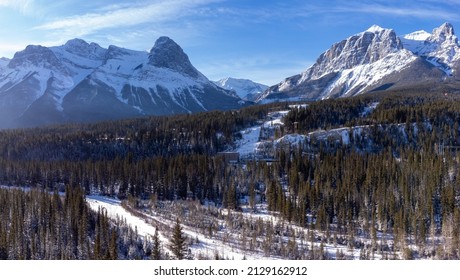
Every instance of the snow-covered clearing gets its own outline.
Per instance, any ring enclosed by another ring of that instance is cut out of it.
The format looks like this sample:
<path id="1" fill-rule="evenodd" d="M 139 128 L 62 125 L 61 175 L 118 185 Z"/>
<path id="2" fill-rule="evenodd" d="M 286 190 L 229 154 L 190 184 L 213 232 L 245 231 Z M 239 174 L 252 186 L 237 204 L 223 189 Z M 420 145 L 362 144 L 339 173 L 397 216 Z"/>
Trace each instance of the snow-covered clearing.
<path id="1" fill-rule="evenodd" d="M 311 230 L 293 225 L 279 217 L 276 213 L 272 213 L 266 210 L 266 204 L 258 204 L 256 213 L 248 208 L 243 207 L 243 212 L 228 211 L 224 210 L 224 216 L 231 215 L 236 216 L 241 215 L 246 219 L 255 223 L 262 221 L 266 223 L 270 223 L 283 230 L 288 227 L 297 232 L 295 239 L 299 250 L 310 250 L 314 248 L 317 250 L 322 246 L 329 257 L 335 258 L 338 251 L 342 252 L 350 258 L 359 259 L 361 250 L 349 248 L 346 245 L 336 244 L 325 242 L 325 234 L 315 230 Z M 199 229 L 188 226 L 182 225 L 184 233 L 189 239 L 195 241 L 189 246 L 192 258 L 199 258 L 213 259 L 217 254 L 221 258 L 232 260 L 253 259 L 279 259 L 279 257 L 271 255 L 265 255 L 261 250 L 242 250 L 238 245 L 232 246 L 231 243 L 238 243 L 236 239 L 224 242 L 218 238 L 211 238 L 199 232 Z M 160 215 L 156 216 L 141 212 L 142 218 L 134 215 L 122 207 L 121 201 L 103 196 L 91 195 L 86 198 L 88 203 L 92 210 L 97 211 L 101 208 L 106 209 L 108 217 L 112 219 L 120 219 L 125 220 L 128 225 L 137 231 L 139 235 L 145 238 L 151 238 L 154 234 L 156 226 L 160 225 L 169 227 L 171 230 L 174 225 L 173 217 L 165 218 Z M 160 230 L 159 235 L 165 251 L 172 255 L 168 249 L 170 232 Z M 240 238 L 241 232 L 236 235 L 224 227 L 220 230 L 222 235 L 234 236 L 234 238 Z M 278 238 L 287 244 L 292 238 L 281 234 Z M 314 242 L 308 241 L 299 237 L 301 235 L 308 239 L 313 234 L 315 238 Z M 368 244 L 370 241 L 364 238 L 355 239 Z M 375 258 L 382 258 L 382 256 L 376 253 Z"/>
<path id="2" fill-rule="evenodd" d="M 242 137 L 242 139 L 238 141 L 237 146 L 239 147 L 235 150 L 240 154 L 241 157 L 245 157 L 249 156 L 254 153 L 255 149 L 256 150 L 260 143 L 259 138 L 260 136 L 261 126 L 256 126 L 247 129 L 243 131 L 241 131 Z"/>
<path id="3" fill-rule="evenodd" d="M 174 221 L 160 217 L 147 214 L 142 212 L 143 218 L 134 215 L 121 206 L 121 201 L 117 199 L 94 195 L 86 196 L 87 202 L 93 211 L 98 211 L 99 207 L 106 209 L 108 217 L 112 219 L 124 219 L 128 225 L 134 229 L 136 228 L 139 235 L 145 238 L 154 236 L 156 225 L 160 224 L 168 227 L 172 229 L 174 225 Z M 213 259 L 217 252 L 221 258 L 238 260 L 245 259 L 273 259 L 257 253 L 249 253 L 235 248 L 218 240 L 209 238 L 190 227 L 182 225 L 184 234 L 188 236 L 189 240 L 197 240 L 200 242 L 195 242 L 190 247 L 191 255 L 195 257 L 200 256 L 210 259 Z M 163 249 L 169 252 L 167 244 L 169 243 L 168 233 L 159 231 L 160 239 L 163 245 Z"/>
<path id="4" fill-rule="evenodd" d="M 284 125 L 282 118 L 288 114 L 290 110 L 285 110 L 281 111 L 277 111 L 269 113 L 266 120 L 260 125 L 256 126 L 240 131 L 242 138 L 237 143 L 237 147 L 235 151 L 239 153 L 241 158 L 246 158 L 254 156 L 262 145 L 267 140 L 262 137 L 262 132 L 270 131 L 270 135 L 274 133 L 273 131 L 277 128 Z M 268 134 L 264 133 L 266 135 Z"/>

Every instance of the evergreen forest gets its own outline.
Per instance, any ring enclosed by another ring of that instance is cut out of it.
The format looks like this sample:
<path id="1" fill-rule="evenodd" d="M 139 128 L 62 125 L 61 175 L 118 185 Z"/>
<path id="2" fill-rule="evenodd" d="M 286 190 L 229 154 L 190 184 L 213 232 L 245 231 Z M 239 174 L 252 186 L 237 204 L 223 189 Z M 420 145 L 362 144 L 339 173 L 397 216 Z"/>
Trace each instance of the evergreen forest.
<path id="1" fill-rule="evenodd" d="M 359 258 L 406 259 L 460 259 L 460 95 L 449 92 L 421 92 L 415 89 L 405 89 L 392 92 L 372 93 L 356 97 L 312 102 L 257 105 L 233 111 L 217 111 L 186 115 L 151 117 L 87 124 L 71 124 L 46 127 L 0 131 L 0 186 L 0 259 L 95 259 L 200 258 L 189 254 L 186 247 L 201 242 L 190 236 L 184 240 L 181 224 L 188 228 L 195 227 L 209 238 L 218 237 L 228 243 L 233 235 L 237 246 L 249 251 L 259 251 L 268 256 L 292 259 L 342 259 L 355 258 L 345 250 L 359 250 Z M 94 194 L 121 199 L 124 208 L 137 215 L 163 215 L 173 226 L 168 229 L 159 227 L 151 239 L 142 238 L 121 219 L 109 218 L 104 210 L 92 211 L 85 202 L 85 196 Z M 269 156 L 240 158 L 239 162 L 228 162 L 221 152 L 236 151 L 246 129 L 262 125 L 271 112 L 286 111 L 282 125 L 273 127 L 272 136 L 267 137 Z M 242 216 L 246 213 L 257 213 L 263 210 L 278 218 L 272 223 Z M 158 236 L 158 230 L 174 237 L 167 251 Z M 332 254 L 324 248 L 338 244 L 344 246 Z M 301 140 L 296 142 L 282 141 L 290 136 Z M 214 258 L 224 257 L 216 253 Z"/>

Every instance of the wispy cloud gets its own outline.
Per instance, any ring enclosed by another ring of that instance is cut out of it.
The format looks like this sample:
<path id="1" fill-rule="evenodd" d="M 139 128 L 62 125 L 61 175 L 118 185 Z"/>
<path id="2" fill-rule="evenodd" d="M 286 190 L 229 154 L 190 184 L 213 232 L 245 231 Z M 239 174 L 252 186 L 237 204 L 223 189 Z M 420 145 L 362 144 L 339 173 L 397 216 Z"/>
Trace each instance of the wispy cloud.
<path id="1" fill-rule="evenodd" d="M 33 3 L 34 5 L 34 0 L 0 0 L 0 8 L 1 6 L 5 7 L 9 7 L 17 10 L 24 14 L 30 13 L 32 11 Z"/>
<path id="2" fill-rule="evenodd" d="M 337 1 L 337 5 L 333 5 L 328 12 L 333 13 L 341 13 L 345 14 L 356 13 L 387 16 L 411 18 L 428 19 L 456 20 L 460 20 L 460 16 L 457 12 L 458 8 L 460 8 L 460 0 L 451 0 L 443 1 L 443 5 L 439 5 L 439 1 L 433 0 L 424 0 L 414 1 L 410 0 L 408 1 L 349 1 L 345 2 Z M 324 9 L 323 5 L 319 10 Z"/>
<path id="3" fill-rule="evenodd" d="M 197 7 L 219 1 L 217 0 L 168 0 L 164 1 L 158 1 L 152 3 L 127 7 L 126 5 L 113 5 L 105 7 L 101 7 L 97 13 L 90 13 L 63 18 L 58 19 L 46 23 L 34 28 L 41 30 L 58 31 L 65 36 L 82 36 L 94 33 L 101 30 L 109 28 L 129 27 L 147 23 L 156 24 L 175 20 L 186 15 L 191 10 Z"/>
<path id="4" fill-rule="evenodd" d="M 339 12 L 348 13 L 352 12 L 359 13 L 366 13 L 376 15 L 380 15 L 402 17 L 429 18 L 434 19 L 457 20 L 460 18 L 459 14 L 449 9 L 440 9 L 435 5 L 431 5 L 432 1 L 419 1 L 417 4 L 403 3 L 399 5 L 387 5 L 379 3 L 369 4 L 349 4 L 335 8 L 335 11 Z"/>

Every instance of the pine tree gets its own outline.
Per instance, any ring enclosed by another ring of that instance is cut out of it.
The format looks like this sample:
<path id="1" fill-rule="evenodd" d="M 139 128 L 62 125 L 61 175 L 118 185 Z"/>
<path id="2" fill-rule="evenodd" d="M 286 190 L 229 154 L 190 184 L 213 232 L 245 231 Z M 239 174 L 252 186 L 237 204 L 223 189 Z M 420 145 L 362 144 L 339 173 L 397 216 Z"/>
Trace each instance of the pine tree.
<path id="1" fill-rule="evenodd" d="M 161 243 L 159 238 L 158 227 L 157 229 L 156 227 L 155 232 L 153 239 L 153 246 L 151 255 L 151 259 L 156 260 L 160 260 L 161 258 Z"/>
<path id="2" fill-rule="evenodd" d="M 115 230 L 112 230 L 111 232 L 109 244 L 109 259 L 114 260 L 118 259 L 118 249 L 117 238 L 117 234 Z"/>
<path id="3" fill-rule="evenodd" d="M 170 248 L 172 252 L 176 257 L 176 258 L 180 260 L 184 258 L 187 252 L 186 237 L 183 232 L 183 229 L 178 218 L 177 217 L 176 222 L 176 223 L 173 230 L 173 235 L 170 241 Z"/>

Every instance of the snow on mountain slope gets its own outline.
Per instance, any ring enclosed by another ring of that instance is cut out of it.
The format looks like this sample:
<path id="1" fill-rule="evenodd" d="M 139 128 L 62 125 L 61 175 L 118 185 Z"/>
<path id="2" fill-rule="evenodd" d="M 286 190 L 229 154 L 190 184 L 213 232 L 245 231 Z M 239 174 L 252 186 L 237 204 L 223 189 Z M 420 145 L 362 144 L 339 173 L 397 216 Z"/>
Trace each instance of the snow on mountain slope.
<path id="1" fill-rule="evenodd" d="M 255 96 L 265 91 L 268 87 L 268 86 L 258 83 L 252 81 L 247 79 L 237 79 L 228 77 L 215 82 L 214 83 L 221 87 L 226 89 L 235 91 L 237 95 L 241 98 L 246 100 L 253 101 Z"/>
<path id="2" fill-rule="evenodd" d="M 424 31 L 420 31 L 405 35 L 402 39 L 405 48 L 411 51 L 415 54 L 419 56 L 425 57 L 428 62 L 441 69 L 448 75 L 452 75 L 454 66 L 460 59 L 460 48 L 457 36 L 455 35 L 453 26 L 449 23 L 445 23 L 437 28 L 435 28 L 431 34 Z"/>
<path id="3" fill-rule="evenodd" d="M 402 50 L 399 52 L 390 54 L 383 58 L 373 63 L 360 65 L 350 69 L 343 70 L 333 82 L 327 87 L 325 89 L 320 97 L 322 99 L 332 98 L 334 93 L 335 95 L 334 89 L 342 87 L 342 90 L 340 96 L 347 96 L 352 95 L 364 89 L 369 88 L 381 81 L 385 76 L 399 72 L 405 68 L 412 62 L 416 60 L 416 57 L 406 50 Z"/>
<path id="4" fill-rule="evenodd" d="M 129 50 L 114 46 L 105 49 L 94 43 L 88 43 L 80 39 L 69 40 L 65 45 L 55 47 L 29 46 L 23 51 L 16 53 L 12 60 L 2 59 L 0 65 L 0 127 L 31 126 L 60 122 L 86 122 L 133 117 L 147 115 L 164 115 L 214 110 L 225 110 L 239 108 L 245 104 L 231 91 L 223 89 L 211 82 L 193 66 L 181 47 L 168 37 L 160 37 L 149 52 Z"/>
<path id="5" fill-rule="evenodd" d="M 334 45 L 320 56 L 314 64 L 304 72 L 298 75 L 290 77 L 277 85 L 271 87 L 260 96 L 257 101 L 265 99 L 276 98 L 286 99 L 300 96 L 306 99 L 321 99 L 342 96 L 354 95 L 375 84 L 384 76 L 399 70 L 414 61 L 416 56 L 404 49 L 400 40 L 392 29 L 387 29 L 377 26 L 372 26 L 368 30 L 354 35 Z"/>
<path id="6" fill-rule="evenodd" d="M 388 88 L 396 85 L 401 86 L 425 82 L 427 78 L 439 83 L 443 80 L 441 76 L 450 75 L 460 66 L 460 51 L 457 38 L 451 24 L 445 23 L 430 34 L 424 31 L 418 31 L 399 38 L 392 29 L 386 29 L 375 25 L 364 31 L 332 45 L 332 47 L 318 57 L 317 61 L 304 72 L 288 78 L 276 85 L 272 86 L 256 98 L 257 102 L 263 103 L 295 99 L 312 100 L 351 96 L 383 88 Z"/>
<path id="7" fill-rule="evenodd" d="M 89 78 L 103 82 L 106 84 L 111 86 L 115 91 L 119 100 L 125 102 L 121 97 L 121 92 L 124 85 L 131 79 L 133 74 L 136 70 L 136 67 L 147 62 L 148 52 L 133 51 L 113 46 L 109 46 L 105 54 L 105 58 L 97 68 L 91 72 Z"/>
<path id="8" fill-rule="evenodd" d="M 102 65 L 105 57 L 106 51 L 105 49 L 94 43 L 89 44 L 81 39 L 74 39 L 69 41 L 64 46 L 54 47 L 50 48 L 61 62 L 66 66 L 73 81 L 73 86 L 79 84 L 83 79 L 94 71 L 94 69 Z"/>
<path id="9" fill-rule="evenodd" d="M 320 56 L 316 63 L 303 74 L 300 82 L 310 79 L 317 79 L 329 73 L 353 68 L 365 64 L 371 64 L 379 60 L 384 58 L 388 55 L 397 52 L 403 48 L 401 42 L 392 29 L 385 29 L 377 26 L 373 26 L 365 31 L 352 36 L 334 45 L 327 51 Z"/>

